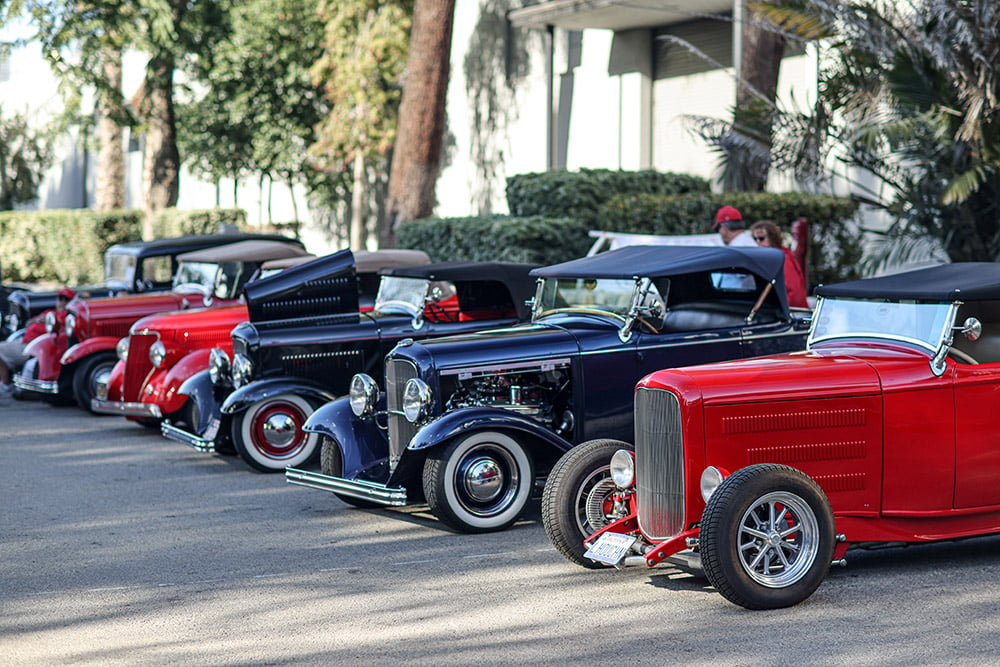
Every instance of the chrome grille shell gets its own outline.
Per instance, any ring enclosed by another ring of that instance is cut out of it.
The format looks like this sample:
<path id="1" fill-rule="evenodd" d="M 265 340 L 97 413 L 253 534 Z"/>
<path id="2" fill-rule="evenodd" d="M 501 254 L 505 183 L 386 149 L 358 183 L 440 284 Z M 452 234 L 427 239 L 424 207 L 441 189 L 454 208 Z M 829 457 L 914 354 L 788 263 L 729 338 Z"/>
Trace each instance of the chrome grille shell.
<path id="1" fill-rule="evenodd" d="M 388 359 L 386 366 L 386 389 L 388 416 L 389 460 L 390 470 L 394 470 L 404 450 L 418 430 L 419 426 L 408 421 L 402 413 L 402 402 L 404 390 L 407 382 L 411 379 L 419 377 L 415 363 L 405 359 Z"/>
<path id="2" fill-rule="evenodd" d="M 685 527 L 685 468 L 683 424 L 679 402 L 675 395 L 665 390 L 639 387 L 635 394 L 635 433 L 636 485 L 639 527 L 646 537 L 655 540 L 665 540 L 682 532 Z"/>

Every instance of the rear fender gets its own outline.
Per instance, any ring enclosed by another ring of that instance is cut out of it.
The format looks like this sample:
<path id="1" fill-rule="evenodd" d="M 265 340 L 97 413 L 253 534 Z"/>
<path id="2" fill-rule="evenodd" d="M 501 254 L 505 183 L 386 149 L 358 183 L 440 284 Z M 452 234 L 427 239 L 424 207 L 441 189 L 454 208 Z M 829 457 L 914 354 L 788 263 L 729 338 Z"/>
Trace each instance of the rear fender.
<path id="1" fill-rule="evenodd" d="M 294 394 L 310 400 L 314 405 L 320 405 L 335 400 L 337 396 L 316 383 L 300 378 L 288 378 L 282 377 L 251 382 L 230 394 L 222 405 L 222 413 L 231 415 L 244 411 L 257 402 L 283 394 Z"/>
<path id="2" fill-rule="evenodd" d="M 306 431 L 320 434 L 333 440 L 340 449 L 342 464 L 342 478 L 347 479 L 360 479 L 384 484 L 388 476 L 388 442 L 386 431 L 378 426 L 374 418 L 361 419 L 355 416 L 350 406 L 349 398 L 345 397 L 321 406 L 308 419 L 304 427 Z M 384 411 L 384 396 L 377 411 Z"/>

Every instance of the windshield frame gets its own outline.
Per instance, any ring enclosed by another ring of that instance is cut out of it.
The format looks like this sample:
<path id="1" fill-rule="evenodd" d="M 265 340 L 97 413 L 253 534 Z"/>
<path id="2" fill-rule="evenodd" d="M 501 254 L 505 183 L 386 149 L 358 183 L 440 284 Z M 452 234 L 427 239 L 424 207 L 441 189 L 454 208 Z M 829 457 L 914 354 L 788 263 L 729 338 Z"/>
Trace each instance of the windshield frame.
<path id="1" fill-rule="evenodd" d="M 941 303 L 921 303 L 913 301 L 876 301 L 864 299 L 821 297 L 814 311 L 806 348 L 811 348 L 817 344 L 832 341 L 859 338 L 903 343 L 916 346 L 935 355 L 952 343 L 954 322 L 961 302 Z M 877 318 L 884 322 L 898 318 L 912 317 L 926 311 L 940 310 L 930 322 L 923 337 L 916 331 L 909 335 L 902 331 L 879 329 L 873 326 L 861 326 L 856 323 L 864 317 L 873 320 Z M 829 318 L 836 316 L 839 311 L 853 311 L 855 322 L 837 330 L 826 332 L 824 328 L 829 326 Z M 884 314 L 875 313 L 876 308 L 886 310 Z"/>
<path id="2" fill-rule="evenodd" d="M 386 275 L 381 278 L 374 304 L 374 312 L 383 315 L 405 315 L 417 322 L 422 316 L 431 283 L 430 278 L 407 277 Z M 390 289 L 394 287 L 407 289 Z"/>
<path id="3" fill-rule="evenodd" d="M 569 313 L 577 313 L 601 315 L 610 317 L 624 324 L 627 320 L 637 298 L 636 293 L 639 288 L 640 280 L 634 277 L 622 278 L 600 278 L 576 277 L 572 278 L 562 277 L 541 277 L 538 282 L 535 296 L 532 301 L 531 320 L 535 322 L 554 314 Z M 623 306 L 614 310 L 605 304 L 589 304 L 581 303 L 558 307 L 546 308 L 546 287 L 553 285 L 552 297 L 559 293 L 558 284 L 571 282 L 584 283 L 595 283 L 594 287 L 589 289 L 595 292 L 603 285 L 605 289 L 619 282 L 623 288 L 626 284 L 629 288 L 619 290 L 623 296 L 622 300 Z"/>

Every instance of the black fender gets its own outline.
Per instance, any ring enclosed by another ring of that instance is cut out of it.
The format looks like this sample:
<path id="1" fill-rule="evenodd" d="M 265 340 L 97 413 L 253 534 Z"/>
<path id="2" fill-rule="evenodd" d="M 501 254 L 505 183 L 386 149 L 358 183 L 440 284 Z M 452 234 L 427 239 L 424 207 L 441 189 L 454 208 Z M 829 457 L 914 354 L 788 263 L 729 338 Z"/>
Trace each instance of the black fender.
<path id="1" fill-rule="evenodd" d="M 220 404 L 216 396 L 216 389 L 212 381 L 208 370 L 203 370 L 187 378 L 180 386 L 177 393 L 188 396 L 188 400 L 193 402 L 196 408 L 197 422 L 195 426 L 195 432 L 200 435 L 204 434 L 212 420 L 222 418 Z"/>
<path id="2" fill-rule="evenodd" d="M 310 400 L 317 405 L 323 405 L 339 397 L 317 383 L 299 378 L 281 377 L 254 381 L 230 393 L 223 403 L 221 409 L 223 414 L 233 415 L 247 409 L 253 404 L 268 398 L 284 394 L 294 394 Z"/>
<path id="3" fill-rule="evenodd" d="M 303 428 L 307 432 L 318 433 L 334 441 L 340 450 L 342 465 L 342 478 L 351 480 L 361 479 L 378 483 L 387 482 L 389 449 L 388 438 L 385 429 L 379 427 L 374 417 L 358 418 L 352 411 L 349 398 L 345 397 L 322 405 L 308 418 Z M 384 414 L 384 395 L 381 409 Z"/>

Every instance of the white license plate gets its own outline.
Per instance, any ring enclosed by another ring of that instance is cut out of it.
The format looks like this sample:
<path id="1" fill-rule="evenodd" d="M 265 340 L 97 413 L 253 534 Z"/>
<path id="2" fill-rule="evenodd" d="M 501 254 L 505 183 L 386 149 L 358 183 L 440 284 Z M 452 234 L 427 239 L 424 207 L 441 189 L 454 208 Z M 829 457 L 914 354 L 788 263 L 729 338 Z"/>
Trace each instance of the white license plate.
<path id="1" fill-rule="evenodd" d="M 220 420 L 217 418 L 211 420 L 202 437 L 207 440 L 214 440 L 218 432 L 220 424 Z"/>
<path id="2" fill-rule="evenodd" d="M 638 538 L 627 535 L 609 532 L 601 535 L 595 543 L 585 552 L 584 556 L 593 560 L 618 567 Z"/>

